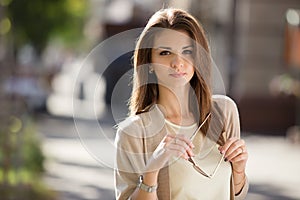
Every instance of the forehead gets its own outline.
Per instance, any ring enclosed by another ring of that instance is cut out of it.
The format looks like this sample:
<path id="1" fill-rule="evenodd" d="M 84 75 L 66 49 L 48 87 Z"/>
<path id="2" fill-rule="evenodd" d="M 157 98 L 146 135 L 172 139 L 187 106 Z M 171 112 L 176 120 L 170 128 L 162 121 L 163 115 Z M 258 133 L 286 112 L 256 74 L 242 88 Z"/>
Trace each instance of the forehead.
<path id="1" fill-rule="evenodd" d="M 192 40 L 186 31 L 182 30 L 178 31 L 174 30 L 166 29 L 164 30 L 162 30 L 157 33 L 154 38 L 153 45 L 154 48 L 157 48 L 161 46 L 166 47 L 182 47 L 190 45 L 192 45 Z"/>

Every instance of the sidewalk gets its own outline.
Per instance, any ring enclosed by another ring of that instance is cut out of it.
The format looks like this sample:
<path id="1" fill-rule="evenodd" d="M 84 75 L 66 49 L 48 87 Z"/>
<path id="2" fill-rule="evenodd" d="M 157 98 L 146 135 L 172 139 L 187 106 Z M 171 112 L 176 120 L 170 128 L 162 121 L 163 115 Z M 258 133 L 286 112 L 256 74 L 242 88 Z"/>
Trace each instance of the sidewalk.
<path id="1" fill-rule="evenodd" d="M 44 179 L 47 185 L 59 194 L 58 200 L 107 200 L 113 200 L 114 198 L 113 169 L 104 166 L 93 158 L 91 154 L 85 149 L 74 125 L 73 119 L 60 119 L 47 116 L 39 119 L 38 127 L 43 143 L 43 150 L 46 155 L 47 159 L 45 164 L 46 172 Z M 86 121 L 82 121 L 76 125 L 86 129 L 85 135 L 80 135 L 85 139 L 89 138 L 93 142 L 94 135 L 98 133 L 98 124 Z M 112 132 L 111 126 L 106 125 L 106 131 Z M 103 151 L 104 155 L 108 153 L 104 147 Z M 113 157 L 111 156 L 111 162 L 113 162 Z"/>
<path id="2" fill-rule="evenodd" d="M 44 116 L 38 122 L 38 129 L 43 139 L 43 149 L 47 157 L 46 168 L 47 172 L 45 178 L 46 183 L 54 190 L 59 193 L 59 200 L 86 200 L 95 199 L 114 200 L 113 175 L 113 169 L 105 166 L 94 159 L 92 154 L 89 154 L 82 144 L 83 142 L 79 138 L 72 119 L 60 119 Z M 246 200 L 293 200 L 300 199 L 300 193 L 299 189 L 300 183 L 300 145 L 294 145 L 290 143 L 283 137 L 252 135 L 248 134 L 244 138 L 247 144 L 249 155 L 247 170 L 250 182 L 250 189 Z M 85 141 L 89 141 L 91 145 L 98 145 L 101 150 L 97 153 L 103 153 L 99 156 L 113 163 L 113 151 L 107 149 L 107 138 L 103 137 L 102 141 L 98 141 L 100 136 L 95 137 L 95 134 L 99 133 L 99 125 L 95 123 L 84 121 L 79 121 L 76 125 L 83 130 L 84 135 L 81 134 Z M 109 123 L 100 126 L 107 135 L 114 136 L 114 131 Z"/>
<path id="3" fill-rule="evenodd" d="M 299 189 L 300 183 L 300 145 L 292 144 L 283 137 L 253 136 L 244 137 L 247 144 L 249 154 L 249 158 L 247 168 L 247 173 L 249 177 L 250 185 L 249 194 L 247 198 L 249 200 L 293 200 L 300 199 L 300 193 Z"/>

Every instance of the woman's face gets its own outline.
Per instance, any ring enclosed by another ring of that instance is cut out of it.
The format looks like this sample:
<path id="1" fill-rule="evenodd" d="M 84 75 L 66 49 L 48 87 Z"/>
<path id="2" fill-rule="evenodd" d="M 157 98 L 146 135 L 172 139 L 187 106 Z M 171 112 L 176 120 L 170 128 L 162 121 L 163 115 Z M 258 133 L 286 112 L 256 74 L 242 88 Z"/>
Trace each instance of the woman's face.
<path id="1" fill-rule="evenodd" d="M 189 83 L 194 74 L 193 57 L 194 46 L 191 39 L 186 31 L 178 31 L 170 30 L 166 29 L 158 33 L 154 38 L 152 53 L 152 61 L 151 65 L 153 68 L 158 80 L 159 84 L 170 87 L 178 87 L 183 86 Z"/>

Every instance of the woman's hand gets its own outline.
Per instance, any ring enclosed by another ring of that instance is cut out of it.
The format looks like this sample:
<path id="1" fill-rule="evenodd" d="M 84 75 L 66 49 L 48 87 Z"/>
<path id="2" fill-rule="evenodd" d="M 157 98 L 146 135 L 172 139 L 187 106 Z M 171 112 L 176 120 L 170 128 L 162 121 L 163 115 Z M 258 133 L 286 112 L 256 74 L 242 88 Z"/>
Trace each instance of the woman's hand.
<path id="1" fill-rule="evenodd" d="M 246 163 L 248 159 L 248 154 L 246 146 L 244 140 L 236 138 L 229 138 L 224 145 L 219 147 L 219 149 L 220 153 L 224 155 L 225 162 L 226 161 L 230 161 L 232 164 L 233 170 L 240 173 L 245 172 L 246 164 Z"/>
<path id="2" fill-rule="evenodd" d="M 155 171 L 160 169 L 166 166 L 171 157 L 179 157 L 187 160 L 190 157 L 194 156 L 192 149 L 194 148 L 194 146 L 191 140 L 184 135 L 183 134 L 173 135 L 167 134 L 163 139 L 154 152 L 152 157 L 147 165 L 147 171 Z"/>
<path id="3" fill-rule="evenodd" d="M 237 138 L 229 138 L 223 146 L 219 147 L 219 151 L 224 155 L 225 161 L 230 161 L 232 164 L 234 187 L 235 194 L 237 195 L 241 192 L 244 187 L 246 179 L 245 169 L 246 167 L 246 163 L 248 159 L 248 154 L 246 146 L 244 140 Z"/>

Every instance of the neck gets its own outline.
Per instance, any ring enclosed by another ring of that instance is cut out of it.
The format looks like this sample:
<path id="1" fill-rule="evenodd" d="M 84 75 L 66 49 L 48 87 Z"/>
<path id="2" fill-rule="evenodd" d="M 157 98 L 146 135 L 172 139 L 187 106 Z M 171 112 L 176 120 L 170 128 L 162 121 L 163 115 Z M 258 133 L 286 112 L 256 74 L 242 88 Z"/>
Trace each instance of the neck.
<path id="1" fill-rule="evenodd" d="M 169 119 L 176 118 L 180 118 L 190 116 L 189 101 L 189 89 L 184 87 L 177 88 L 173 88 L 169 89 L 163 86 L 159 85 L 159 97 L 157 103 L 161 106 L 166 118 Z"/>

